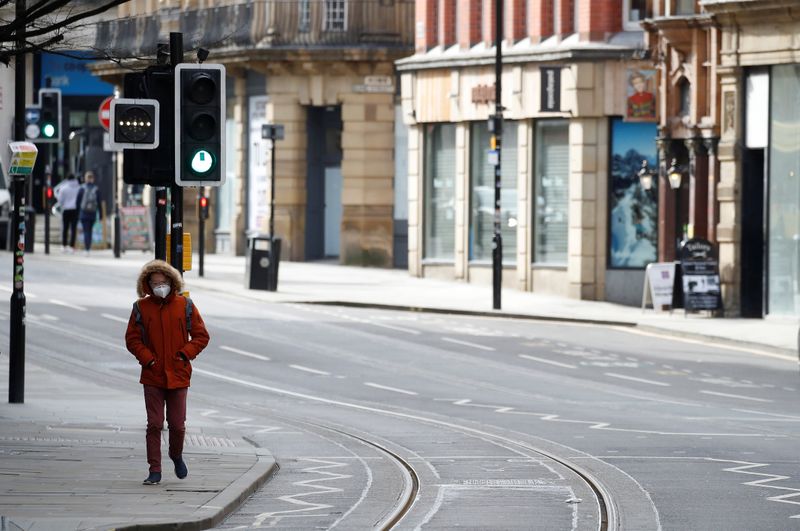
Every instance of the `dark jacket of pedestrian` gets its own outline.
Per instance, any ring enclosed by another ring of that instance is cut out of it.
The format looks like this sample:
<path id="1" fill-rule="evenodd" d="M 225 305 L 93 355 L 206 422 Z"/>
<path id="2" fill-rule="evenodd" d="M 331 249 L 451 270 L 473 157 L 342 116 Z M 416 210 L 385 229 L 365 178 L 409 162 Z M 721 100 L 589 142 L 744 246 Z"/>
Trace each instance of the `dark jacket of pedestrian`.
<path id="1" fill-rule="evenodd" d="M 126 332 L 126 347 L 137 359 L 142 367 L 140 383 L 167 389 L 190 387 L 191 363 L 209 343 L 209 336 L 197 306 L 193 305 L 190 317 L 191 323 L 191 338 L 187 332 L 186 319 L 186 298 L 181 295 L 183 284 L 180 274 L 175 268 L 161 260 L 154 260 L 145 265 L 140 272 L 137 283 L 138 304 L 142 322 L 138 325 L 134 311 L 131 315 Z M 167 296 L 162 298 L 154 295 L 149 279 L 155 273 L 161 273 L 169 280 L 170 290 Z"/>

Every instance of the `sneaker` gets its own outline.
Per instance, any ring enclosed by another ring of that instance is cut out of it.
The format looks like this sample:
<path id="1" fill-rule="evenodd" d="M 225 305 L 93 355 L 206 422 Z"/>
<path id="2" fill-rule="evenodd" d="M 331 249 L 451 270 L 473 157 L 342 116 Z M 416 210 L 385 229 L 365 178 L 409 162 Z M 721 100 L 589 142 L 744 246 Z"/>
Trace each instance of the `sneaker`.
<path id="1" fill-rule="evenodd" d="M 160 483 L 161 479 L 161 473 L 159 472 L 150 472 L 148 477 L 143 481 L 143 485 L 156 485 Z"/>
<path id="2" fill-rule="evenodd" d="M 188 473 L 188 469 L 185 463 L 181 457 L 177 458 L 173 460 L 175 467 L 175 474 L 179 479 L 183 479 L 187 477 Z"/>
<path id="3" fill-rule="evenodd" d="M 86 256 L 86 257 L 90 256 L 90 252 L 89 250 L 85 250 L 84 252 L 84 256 Z"/>

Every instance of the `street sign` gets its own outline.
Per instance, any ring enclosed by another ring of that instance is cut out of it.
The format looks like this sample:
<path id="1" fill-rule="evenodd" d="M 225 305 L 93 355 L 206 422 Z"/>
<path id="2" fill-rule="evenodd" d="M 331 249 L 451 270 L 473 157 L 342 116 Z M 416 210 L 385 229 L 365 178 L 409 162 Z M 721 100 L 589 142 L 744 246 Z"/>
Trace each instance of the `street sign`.
<path id="1" fill-rule="evenodd" d="M 11 157 L 9 171 L 9 175 L 31 175 L 38 153 L 37 147 L 31 142 L 12 142 L 8 144 L 11 151 Z"/>
<path id="2" fill-rule="evenodd" d="M 103 101 L 99 107 L 98 114 L 99 119 L 100 123 L 105 130 L 109 132 L 110 122 L 110 111 L 111 103 L 114 98 L 110 96 Z"/>

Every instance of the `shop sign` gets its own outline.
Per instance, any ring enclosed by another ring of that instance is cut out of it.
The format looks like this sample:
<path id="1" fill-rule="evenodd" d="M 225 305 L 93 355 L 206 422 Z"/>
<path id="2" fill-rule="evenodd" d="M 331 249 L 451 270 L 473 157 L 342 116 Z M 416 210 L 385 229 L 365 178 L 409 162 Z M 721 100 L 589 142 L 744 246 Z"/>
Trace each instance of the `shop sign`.
<path id="1" fill-rule="evenodd" d="M 556 112 L 560 111 L 560 74 L 561 70 L 560 67 L 540 67 L 540 110 L 543 112 Z"/>
<path id="2" fill-rule="evenodd" d="M 646 309 L 647 297 L 649 294 L 654 310 L 661 310 L 672 305 L 675 274 L 675 262 L 667 262 L 665 263 L 651 263 L 646 266 L 642 300 L 642 310 Z"/>
<path id="3" fill-rule="evenodd" d="M 473 104 L 487 104 L 491 103 L 495 101 L 495 85 L 478 85 L 472 89 L 471 100 Z"/>
<path id="4" fill-rule="evenodd" d="M 395 89 L 392 78 L 389 76 L 365 76 L 363 84 L 353 85 L 354 92 L 359 93 L 394 93 Z"/>
<path id="5" fill-rule="evenodd" d="M 718 261 L 713 244 L 706 239 L 691 239 L 682 246 L 680 253 L 680 267 L 683 304 L 686 311 L 717 310 L 722 307 Z"/>

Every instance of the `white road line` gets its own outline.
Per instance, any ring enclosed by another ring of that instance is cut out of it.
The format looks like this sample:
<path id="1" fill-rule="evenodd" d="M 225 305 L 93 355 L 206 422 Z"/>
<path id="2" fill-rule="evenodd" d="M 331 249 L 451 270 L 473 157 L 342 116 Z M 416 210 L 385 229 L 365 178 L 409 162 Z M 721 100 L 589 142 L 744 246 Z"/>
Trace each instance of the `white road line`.
<path id="1" fill-rule="evenodd" d="M 235 348 L 223 345 L 224 346 L 220 346 L 220 349 L 237 354 L 257 359 L 264 361 L 270 361 L 269 357 L 245 351 Z"/>
<path id="2" fill-rule="evenodd" d="M 644 379 L 615 373 L 606 372 L 604 375 L 617 378 L 627 380 L 653 385 L 660 386 L 671 386 L 671 384 L 663 382 Z"/>
<path id="3" fill-rule="evenodd" d="M 62 306 L 80 311 L 88 311 L 88 309 L 84 307 L 65 302 L 60 300 L 54 299 L 49 299 L 49 302 L 56 305 Z"/>
<path id="4" fill-rule="evenodd" d="M 397 388 L 382 385 L 370 382 L 364 382 L 364 385 L 367 386 L 379 389 L 395 392 L 403 394 L 412 395 L 416 396 L 418 393 Z"/>
<path id="5" fill-rule="evenodd" d="M 496 349 L 492 347 L 489 347 L 482 345 L 465 341 L 455 339 L 446 337 L 442 337 L 442 340 L 453 343 L 471 347 L 488 351 L 495 351 Z"/>
<path id="6" fill-rule="evenodd" d="M 297 370 L 325 376 L 330 376 L 329 372 L 318 370 L 300 365 L 296 365 L 292 364 L 289 367 Z"/>
<path id="7" fill-rule="evenodd" d="M 102 313 L 101 316 L 107 319 L 118 322 L 127 324 L 129 321 L 128 319 L 124 319 L 117 316 L 106 313 Z"/>
<path id="8" fill-rule="evenodd" d="M 576 369 L 577 366 L 545 359 L 532 356 L 524 354 L 520 354 L 519 357 L 522 358 L 539 362 L 553 365 L 566 368 L 572 369 Z"/>
<path id="9" fill-rule="evenodd" d="M 752 401 L 770 403 L 774 401 L 772 400 L 752 397 L 741 395 L 734 394 L 730 394 L 718 392 L 705 390 L 701 390 L 700 393 L 705 394 L 724 397 L 733 398 Z"/>
<path id="10" fill-rule="evenodd" d="M 406 333 L 414 335 L 420 335 L 422 332 L 415 330 L 406 328 L 369 321 L 363 321 L 366 323 L 371 325 L 385 328 Z"/>

